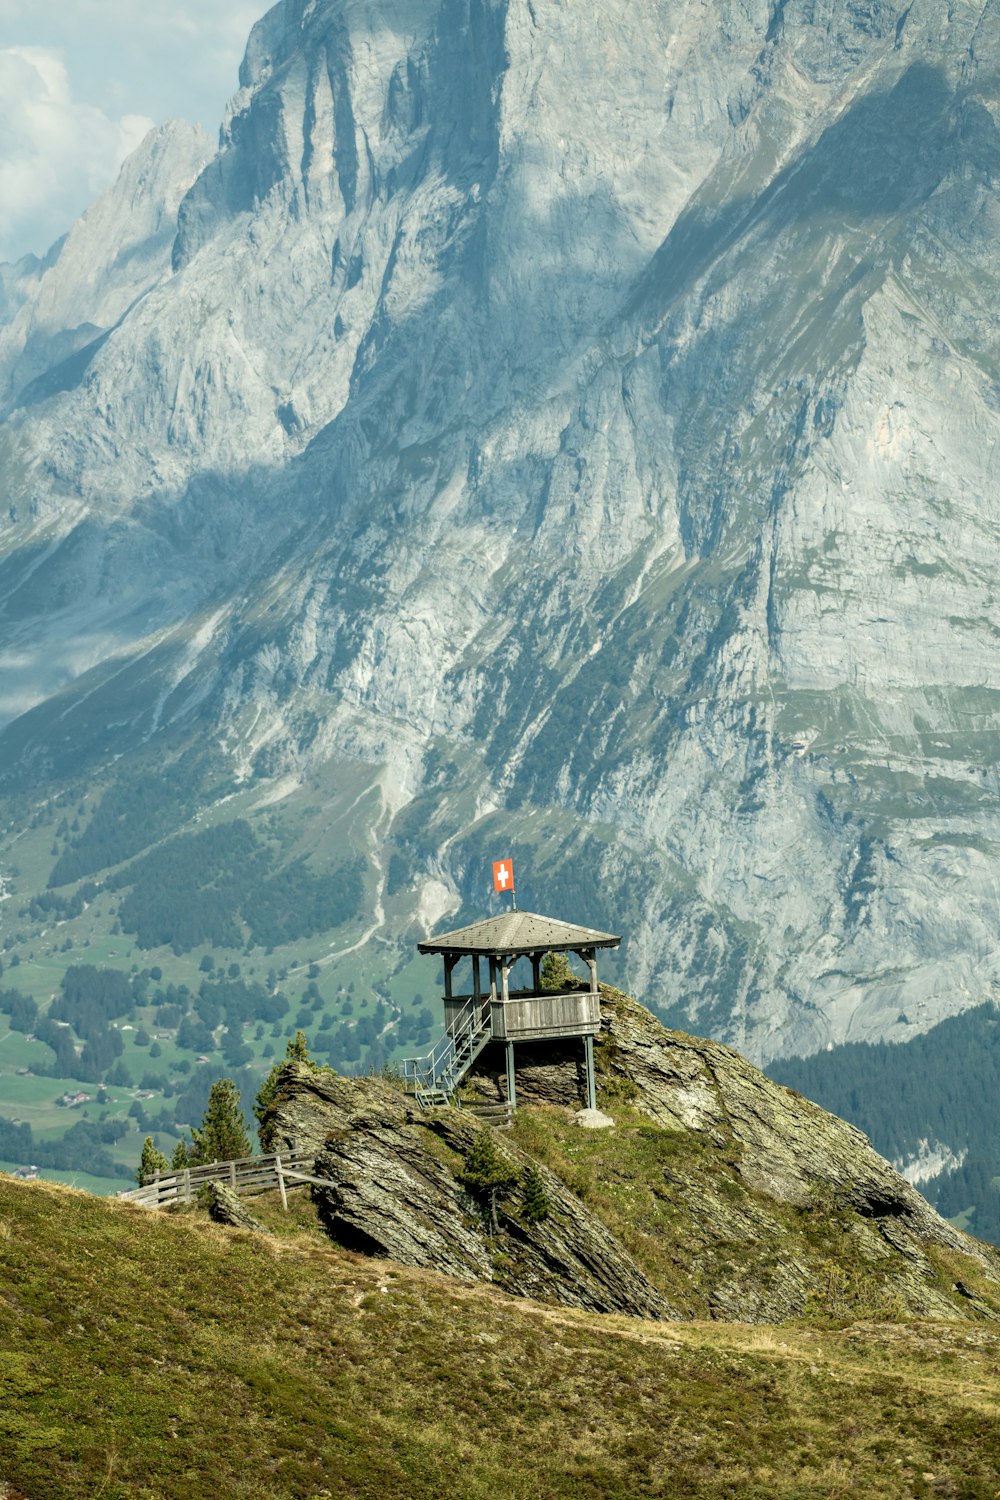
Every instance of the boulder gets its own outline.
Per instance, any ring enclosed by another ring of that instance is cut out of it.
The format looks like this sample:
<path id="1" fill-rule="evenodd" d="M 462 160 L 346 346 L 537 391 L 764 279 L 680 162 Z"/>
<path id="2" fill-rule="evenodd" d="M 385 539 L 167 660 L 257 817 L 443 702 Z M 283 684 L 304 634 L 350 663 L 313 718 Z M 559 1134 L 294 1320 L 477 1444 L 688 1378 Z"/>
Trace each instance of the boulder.
<path id="1" fill-rule="evenodd" d="M 205 1191 L 210 1217 L 218 1223 L 262 1233 L 270 1232 L 263 1223 L 254 1216 L 239 1195 L 230 1187 L 220 1182 L 212 1182 L 206 1187 Z"/>

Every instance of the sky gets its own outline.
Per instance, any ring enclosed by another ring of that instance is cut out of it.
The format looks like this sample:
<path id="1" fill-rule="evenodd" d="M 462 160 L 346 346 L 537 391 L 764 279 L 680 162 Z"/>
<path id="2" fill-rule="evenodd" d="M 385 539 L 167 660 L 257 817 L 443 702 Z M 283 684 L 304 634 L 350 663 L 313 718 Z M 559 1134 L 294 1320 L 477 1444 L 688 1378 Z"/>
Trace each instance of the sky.
<path id="1" fill-rule="evenodd" d="M 151 128 L 170 118 L 185 118 L 216 135 L 227 99 L 238 86 L 238 68 L 252 23 L 269 8 L 270 0 L 46 0 L 0 0 L 0 261 L 15 260 L 27 252 L 42 255 L 99 193 L 112 183 L 123 160 Z"/>

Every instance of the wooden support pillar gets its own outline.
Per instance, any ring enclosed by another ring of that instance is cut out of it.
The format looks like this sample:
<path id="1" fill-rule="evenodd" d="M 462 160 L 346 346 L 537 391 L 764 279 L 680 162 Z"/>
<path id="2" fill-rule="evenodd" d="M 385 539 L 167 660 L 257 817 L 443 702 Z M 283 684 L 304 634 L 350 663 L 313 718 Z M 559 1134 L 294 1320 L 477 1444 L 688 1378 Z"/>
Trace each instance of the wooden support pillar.
<path id="1" fill-rule="evenodd" d="M 533 982 L 533 993 L 539 994 L 541 990 L 541 954 L 532 954 L 531 959 Z"/>
<path id="2" fill-rule="evenodd" d="M 584 1038 L 586 1075 L 587 1109 L 596 1109 L 596 1084 L 594 1066 L 593 1037 L 589 1035 Z"/>
<path id="3" fill-rule="evenodd" d="M 447 954 L 444 957 L 444 983 L 445 999 L 449 1001 L 452 997 L 452 976 L 454 968 L 458 960 L 457 955 Z"/>
<path id="4" fill-rule="evenodd" d="M 591 993 L 598 993 L 596 950 L 590 949 L 583 954 L 584 960 L 589 972 Z"/>
<path id="5" fill-rule="evenodd" d="M 501 997 L 503 1002 L 507 1001 L 509 997 L 509 976 L 511 964 L 509 956 L 504 956 L 501 961 Z"/>
<path id="6" fill-rule="evenodd" d="M 489 990 L 488 999 L 484 999 L 484 1012 L 489 1008 L 491 1032 L 495 1035 L 498 1021 L 498 1014 L 495 1008 L 497 1004 L 497 959 L 491 954 L 488 959 L 489 971 Z"/>
<path id="7" fill-rule="evenodd" d="M 472 959 L 473 993 L 474 1009 L 477 1018 L 481 1013 L 482 1008 L 481 1003 L 482 996 L 481 991 L 480 963 L 478 954 L 473 954 Z"/>
<path id="8" fill-rule="evenodd" d="M 514 1042 L 507 1040 L 505 1049 L 506 1055 L 507 1089 L 508 1101 L 512 1110 L 516 1107 L 516 1097 L 514 1055 Z"/>

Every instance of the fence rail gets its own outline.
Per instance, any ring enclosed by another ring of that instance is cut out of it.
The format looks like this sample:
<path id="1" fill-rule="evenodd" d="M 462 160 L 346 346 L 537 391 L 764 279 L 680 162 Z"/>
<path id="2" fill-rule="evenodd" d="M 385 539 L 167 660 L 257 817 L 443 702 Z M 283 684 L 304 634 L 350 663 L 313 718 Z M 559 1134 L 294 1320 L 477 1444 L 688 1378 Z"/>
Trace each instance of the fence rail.
<path id="1" fill-rule="evenodd" d="M 201 1165 L 166 1173 L 157 1173 L 148 1184 L 117 1194 L 118 1199 L 153 1208 L 159 1208 L 172 1203 L 191 1201 L 200 1188 L 210 1183 L 221 1182 L 237 1193 L 261 1192 L 277 1186 L 280 1191 L 283 1205 L 287 1208 L 286 1188 L 314 1183 L 322 1185 L 324 1180 L 312 1175 L 313 1153 L 285 1152 Z"/>

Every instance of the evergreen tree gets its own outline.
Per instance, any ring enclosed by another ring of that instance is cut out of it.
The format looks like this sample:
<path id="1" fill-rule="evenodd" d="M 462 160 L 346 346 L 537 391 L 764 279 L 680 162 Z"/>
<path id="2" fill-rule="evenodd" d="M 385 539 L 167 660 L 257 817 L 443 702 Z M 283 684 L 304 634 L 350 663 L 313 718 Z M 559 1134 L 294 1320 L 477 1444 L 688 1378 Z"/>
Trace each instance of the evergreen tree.
<path id="1" fill-rule="evenodd" d="M 244 1117 L 240 1102 L 240 1092 L 231 1079 L 223 1078 L 215 1081 L 211 1088 L 207 1108 L 200 1127 L 192 1130 L 193 1143 L 189 1154 L 191 1165 L 200 1165 L 220 1161 L 227 1161 L 250 1156 L 251 1150 Z"/>
<path id="2" fill-rule="evenodd" d="M 258 1136 L 262 1152 L 270 1152 L 273 1146 L 273 1132 L 265 1122 L 268 1111 L 276 1092 L 278 1075 L 288 1062 L 298 1062 L 310 1067 L 316 1066 L 309 1052 L 307 1036 L 299 1029 L 287 1045 L 284 1058 L 274 1065 L 260 1086 L 252 1107 L 258 1128 Z"/>
<path id="3" fill-rule="evenodd" d="M 144 1186 L 152 1182 L 157 1174 L 166 1170 L 168 1165 L 167 1159 L 163 1153 L 157 1149 L 152 1137 L 147 1135 L 143 1143 L 139 1166 L 135 1174 L 136 1180 L 139 1186 Z"/>
<path id="4" fill-rule="evenodd" d="M 543 991 L 556 991 L 579 984 L 579 978 L 572 968 L 567 954 L 559 952 L 545 954 L 542 960 L 540 975 L 541 979 L 541 987 Z"/>
<path id="5" fill-rule="evenodd" d="M 524 1170 L 521 1182 L 521 1215 L 528 1223 L 535 1224 L 543 1222 L 550 1214 L 551 1204 L 541 1175 L 533 1165 Z"/>
<path id="6" fill-rule="evenodd" d="M 510 1192 L 520 1175 L 517 1168 L 498 1147 L 492 1129 L 486 1128 L 478 1133 L 465 1158 L 464 1167 L 458 1179 L 488 1207 L 491 1233 L 495 1234 L 499 1232 L 498 1206 L 500 1199 Z"/>
<path id="7" fill-rule="evenodd" d="M 170 1162 L 171 1169 L 176 1172 L 185 1170 L 191 1163 L 188 1144 L 182 1139 L 177 1143 Z"/>
<path id="8" fill-rule="evenodd" d="M 286 1049 L 285 1060 L 303 1063 L 312 1066 L 313 1062 L 308 1049 L 308 1039 L 303 1031 L 298 1030 L 293 1038 L 288 1043 Z"/>

